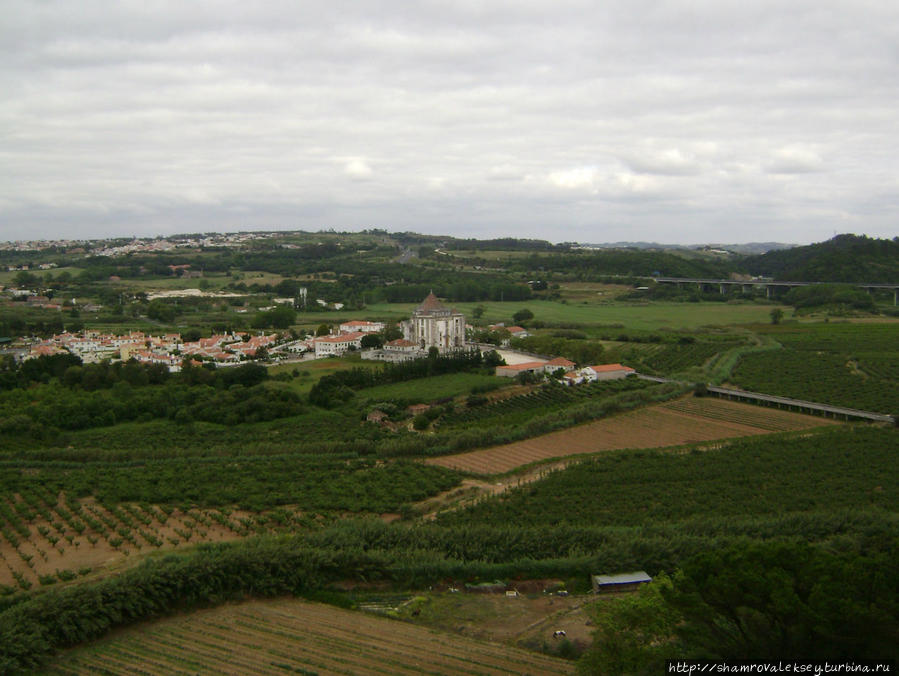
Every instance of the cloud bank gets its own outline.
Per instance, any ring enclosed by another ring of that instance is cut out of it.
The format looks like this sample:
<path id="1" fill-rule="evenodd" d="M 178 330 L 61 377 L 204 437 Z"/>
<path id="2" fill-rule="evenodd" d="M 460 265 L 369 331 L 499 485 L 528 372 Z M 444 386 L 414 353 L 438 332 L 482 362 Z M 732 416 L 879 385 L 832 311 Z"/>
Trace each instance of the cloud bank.
<path id="1" fill-rule="evenodd" d="M 897 235 L 897 195 L 899 4 L 888 2 L 807 1 L 742 3 L 713 1 L 547 2 L 268 2 L 15 2 L 0 2 L 0 239 L 168 233 L 188 230 L 372 228 L 483 236 L 509 235 L 595 242 L 634 239 L 679 242 L 776 240 L 815 241 L 846 231 L 882 236 Z"/>

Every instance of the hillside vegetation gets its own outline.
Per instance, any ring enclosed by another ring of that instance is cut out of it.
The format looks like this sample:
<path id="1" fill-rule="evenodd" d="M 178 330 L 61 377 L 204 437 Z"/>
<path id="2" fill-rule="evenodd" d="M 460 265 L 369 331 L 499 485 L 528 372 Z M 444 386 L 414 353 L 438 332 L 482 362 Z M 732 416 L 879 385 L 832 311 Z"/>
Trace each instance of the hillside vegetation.
<path id="1" fill-rule="evenodd" d="M 779 280 L 794 281 L 860 283 L 899 283 L 899 238 L 881 239 L 845 234 L 824 242 L 751 256 L 742 261 L 741 266 L 752 274 L 769 276 Z"/>

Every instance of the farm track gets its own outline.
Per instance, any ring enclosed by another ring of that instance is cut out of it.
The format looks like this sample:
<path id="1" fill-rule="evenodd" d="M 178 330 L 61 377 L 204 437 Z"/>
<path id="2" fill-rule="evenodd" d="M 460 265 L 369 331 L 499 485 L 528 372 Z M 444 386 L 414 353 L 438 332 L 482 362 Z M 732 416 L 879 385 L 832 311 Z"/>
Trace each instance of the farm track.
<path id="1" fill-rule="evenodd" d="M 784 431 L 795 431 L 835 423 L 826 419 L 712 398 L 683 398 L 678 400 L 644 408 L 583 425 L 518 442 L 467 453 L 430 458 L 425 462 L 477 474 L 491 475 L 505 473 L 527 464 L 544 460 L 621 449 L 657 448 Z"/>
<path id="2" fill-rule="evenodd" d="M 348 610 L 292 599 L 281 599 L 220 607 L 123 631 L 113 638 L 65 653 L 47 673 L 60 674 L 275 674 L 284 672 L 357 675 L 380 674 L 448 676 L 458 674 L 572 674 L 574 663 L 499 644 L 490 643 Z"/>

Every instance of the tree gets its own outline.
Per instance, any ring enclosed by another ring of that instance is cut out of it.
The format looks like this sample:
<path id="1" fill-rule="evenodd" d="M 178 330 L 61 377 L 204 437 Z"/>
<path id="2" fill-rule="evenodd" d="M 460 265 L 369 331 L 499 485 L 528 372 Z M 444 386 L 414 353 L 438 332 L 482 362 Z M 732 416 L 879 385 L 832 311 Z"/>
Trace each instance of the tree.
<path id="1" fill-rule="evenodd" d="M 330 335 L 330 327 L 327 323 L 323 323 L 319 325 L 316 331 L 316 336 L 320 337 Z"/>
<path id="2" fill-rule="evenodd" d="M 280 329 L 287 329 L 292 325 L 296 318 L 296 311 L 288 305 L 279 305 L 278 307 L 266 312 L 258 313 L 254 318 L 252 324 L 253 328 L 266 328 L 270 327 Z"/>
<path id="3" fill-rule="evenodd" d="M 296 312 L 290 305 L 282 304 L 268 313 L 270 324 L 273 328 L 286 329 L 292 325 L 296 319 Z"/>
<path id="4" fill-rule="evenodd" d="M 17 287 L 22 288 L 34 286 L 38 284 L 39 280 L 38 276 L 30 272 L 22 270 L 18 272 L 14 277 L 14 282 Z"/>
<path id="5" fill-rule="evenodd" d="M 367 349 L 377 349 L 382 347 L 384 342 L 382 337 L 380 335 L 373 333 L 368 333 L 362 337 L 360 343 L 362 348 Z"/>
<path id="6" fill-rule="evenodd" d="M 174 320 L 177 313 L 175 308 L 161 300 L 156 299 L 150 302 L 147 308 L 147 316 L 151 319 L 163 322 L 170 322 Z"/>
<path id="7" fill-rule="evenodd" d="M 383 333 L 383 338 L 385 342 L 389 342 L 395 340 L 403 338 L 403 335 L 401 330 L 395 326 L 388 326 Z"/>
<path id="8" fill-rule="evenodd" d="M 677 632 L 683 648 L 677 654 L 712 659 L 777 659 L 780 655 L 820 659 L 851 659 L 862 654 L 871 659 L 889 659 L 894 655 L 899 629 L 899 564 L 893 554 L 896 541 L 883 544 L 884 550 L 860 554 L 854 551 L 834 552 L 802 542 L 758 542 L 700 554 L 686 562 L 682 579 L 663 595 L 683 618 Z"/>
<path id="9" fill-rule="evenodd" d="M 497 366 L 505 365 L 505 361 L 501 355 L 495 350 L 490 351 L 485 353 L 483 359 L 484 365 L 491 368 L 495 368 Z"/>
<path id="10" fill-rule="evenodd" d="M 487 308 L 483 305 L 479 304 L 472 310 L 472 315 L 475 320 L 480 320 Z"/>
<path id="11" fill-rule="evenodd" d="M 190 328 L 181 333 L 181 337 L 184 342 L 194 342 L 198 341 L 201 337 L 201 331 L 196 328 Z"/>
<path id="12" fill-rule="evenodd" d="M 534 314 L 528 309 L 525 308 L 518 311 L 513 314 L 513 320 L 518 324 L 526 322 L 529 320 L 534 318 Z"/>
<path id="13" fill-rule="evenodd" d="M 780 324 L 784 314 L 783 310 L 778 307 L 772 309 L 770 313 L 771 323 L 775 325 Z"/>
<path id="14" fill-rule="evenodd" d="M 643 585 L 638 592 L 613 603 L 603 602 L 595 606 L 594 623 L 597 627 L 592 647 L 584 654 L 578 665 L 579 674 L 663 674 L 665 662 L 672 654 L 671 643 L 680 616 L 664 599 L 663 592 L 671 589 L 673 580 L 661 573 L 649 585 Z"/>

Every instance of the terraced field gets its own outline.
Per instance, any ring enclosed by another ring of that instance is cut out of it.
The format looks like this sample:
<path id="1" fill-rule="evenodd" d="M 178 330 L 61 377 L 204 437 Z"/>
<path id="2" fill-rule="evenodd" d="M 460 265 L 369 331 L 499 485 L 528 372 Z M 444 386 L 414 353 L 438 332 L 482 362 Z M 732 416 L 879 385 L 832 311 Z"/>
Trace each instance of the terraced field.
<path id="1" fill-rule="evenodd" d="M 390 674 L 414 676 L 420 674 L 573 674 L 574 663 L 506 646 L 458 636 L 363 613 L 292 599 L 282 599 L 225 606 L 132 629 L 109 639 L 62 654 L 47 674 L 287 674 Z"/>
<path id="2" fill-rule="evenodd" d="M 469 472 L 487 474 L 504 473 L 526 464 L 553 458 L 627 448 L 652 448 L 711 441 L 728 438 L 804 429 L 835 424 L 832 420 L 713 398 L 699 398 L 687 397 L 527 440 L 472 452 L 431 458 L 426 462 Z"/>

